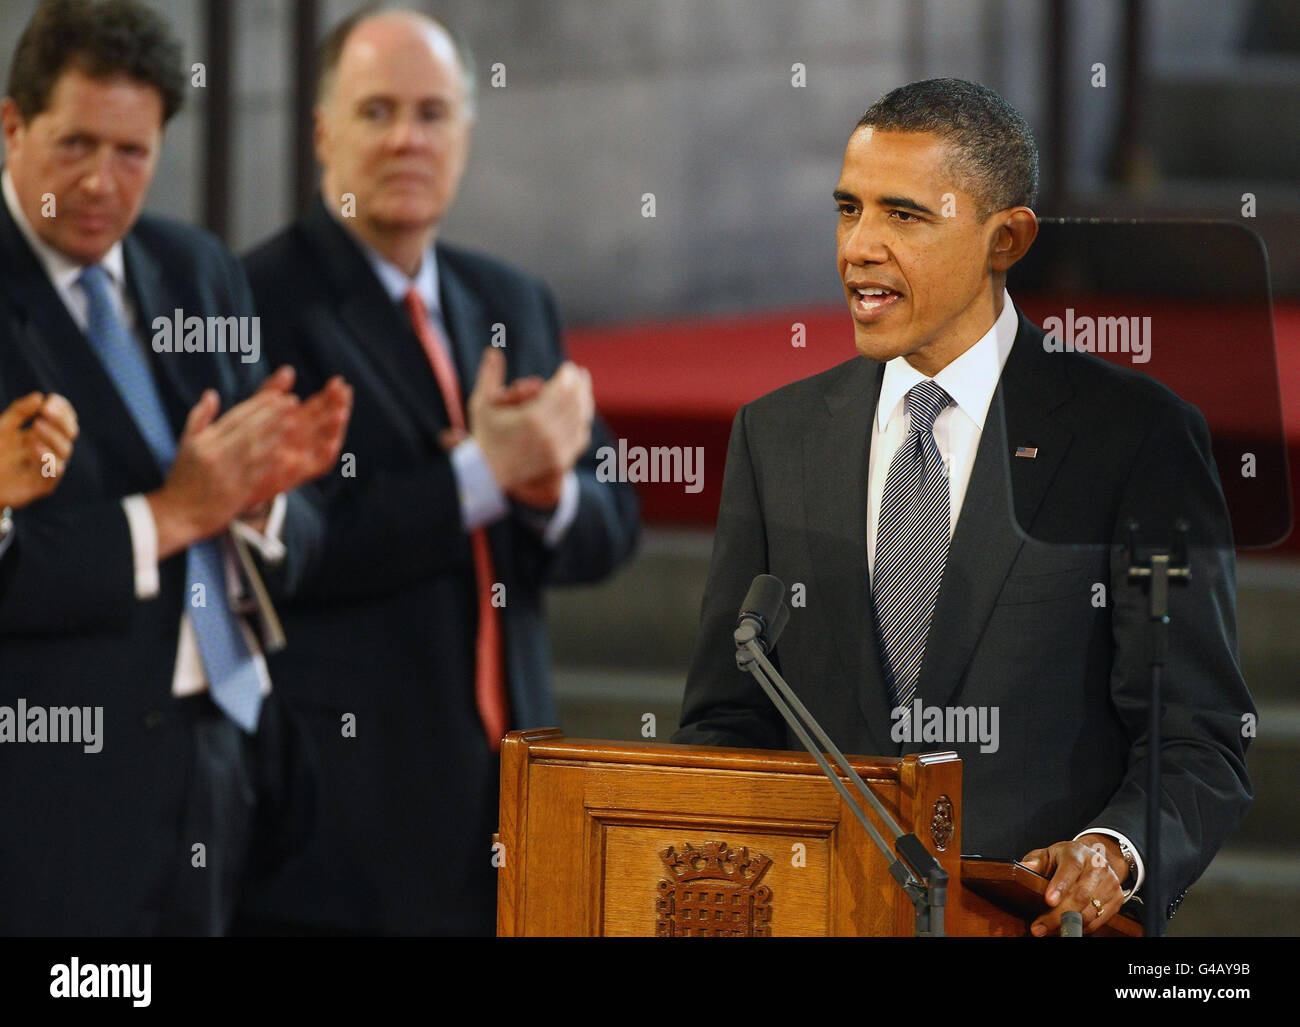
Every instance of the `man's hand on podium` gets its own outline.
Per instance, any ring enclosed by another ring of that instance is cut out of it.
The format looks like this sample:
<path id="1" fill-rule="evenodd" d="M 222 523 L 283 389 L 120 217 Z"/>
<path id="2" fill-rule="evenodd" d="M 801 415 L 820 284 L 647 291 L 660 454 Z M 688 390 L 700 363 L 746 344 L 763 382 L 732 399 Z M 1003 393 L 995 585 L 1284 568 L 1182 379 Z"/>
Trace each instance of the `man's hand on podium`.
<path id="1" fill-rule="evenodd" d="M 1061 913 L 1071 909 L 1080 911 L 1084 924 L 1084 934 L 1092 934 L 1118 912 L 1123 903 L 1121 874 L 1127 875 L 1128 867 L 1116 841 L 1108 835 L 1086 834 L 1076 840 L 1060 842 L 1047 847 L 1033 850 L 1019 861 L 1027 867 L 1050 878 L 1045 897 L 1050 909 L 1033 922 L 1030 932 L 1037 937 L 1059 934 Z"/>

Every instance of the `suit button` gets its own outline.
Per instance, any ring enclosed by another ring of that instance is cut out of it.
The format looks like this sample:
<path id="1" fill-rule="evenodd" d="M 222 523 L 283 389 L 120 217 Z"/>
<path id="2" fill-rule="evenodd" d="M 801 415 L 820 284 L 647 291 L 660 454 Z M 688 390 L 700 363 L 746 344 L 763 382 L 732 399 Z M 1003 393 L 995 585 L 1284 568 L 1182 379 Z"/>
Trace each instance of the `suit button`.
<path id="1" fill-rule="evenodd" d="M 162 711 L 156 710 L 149 710 L 142 716 L 141 721 L 143 728 L 148 732 L 158 731 L 166 721 L 166 716 Z"/>

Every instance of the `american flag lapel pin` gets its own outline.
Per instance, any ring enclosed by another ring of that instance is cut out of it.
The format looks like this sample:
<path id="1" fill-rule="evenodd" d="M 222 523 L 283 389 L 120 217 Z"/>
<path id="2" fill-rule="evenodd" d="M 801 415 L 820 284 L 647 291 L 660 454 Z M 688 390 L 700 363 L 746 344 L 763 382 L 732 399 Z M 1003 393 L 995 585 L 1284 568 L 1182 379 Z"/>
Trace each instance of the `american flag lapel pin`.
<path id="1" fill-rule="evenodd" d="M 1020 458 L 1033 459 L 1037 457 L 1038 451 L 1038 447 L 1022 446 L 1017 446 L 1015 452 L 1015 456 Z"/>

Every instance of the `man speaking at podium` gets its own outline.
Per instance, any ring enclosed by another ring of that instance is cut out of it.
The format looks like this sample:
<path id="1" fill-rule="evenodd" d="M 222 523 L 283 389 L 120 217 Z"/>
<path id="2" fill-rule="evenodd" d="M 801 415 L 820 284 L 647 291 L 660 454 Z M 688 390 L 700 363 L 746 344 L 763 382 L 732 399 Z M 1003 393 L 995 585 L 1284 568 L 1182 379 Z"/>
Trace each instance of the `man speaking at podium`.
<path id="1" fill-rule="evenodd" d="M 1037 539 L 1109 541 L 1128 513 L 1178 510 L 1198 537 L 1225 543 L 1193 550 L 1191 583 L 1174 591 L 1163 717 L 1161 867 L 1169 917 L 1248 807 L 1251 795 L 1244 764 L 1243 715 L 1254 711 L 1237 663 L 1233 555 L 1226 509 L 1201 414 L 1151 379 L 1083 354 L 1045 352 L 1043 332 L 1018 313 L 1005 289 L 1006 274 L 1036 238 L 1037 150 L 1025 119 L 990 89 L 943 78 L 897 88 L 868 109 L 848 141 L 838 187 L 837 263 L 861 356 L 743 406 L 733 424 L 699 643 L 686 686 L 679 742 L 797 750 L 799 744 L 755 682 L 736 668 L 732 636 L 740 605 L 755 574 L 770 573 L 806 591 L 774 653 L 778 668 L 844 752 L 885 755 L 953 748 L 963 757 L 964 851 L 1022 861 L 1051 878 L 1034 935 L 1056 934 L 1063 911 L 1080 910 L 1087 934 L 1102 926 L 1144 882 L 1147 663 L 1146 600 L 1107 546 L 1050 545 Z M 919 700 L 925 707 L 973 707 L 998 713 L 996 746 L 899 739 L 898 715 Z"/>

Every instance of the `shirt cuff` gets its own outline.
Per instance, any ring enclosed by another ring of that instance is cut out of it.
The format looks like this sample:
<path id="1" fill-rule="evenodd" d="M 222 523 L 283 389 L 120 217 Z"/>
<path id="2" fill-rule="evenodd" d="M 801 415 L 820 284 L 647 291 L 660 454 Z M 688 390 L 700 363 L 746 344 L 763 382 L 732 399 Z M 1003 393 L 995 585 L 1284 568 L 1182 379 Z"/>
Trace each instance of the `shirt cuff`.
<path id="1" fill-rule="evenodd" d="M 159 592 L 157 528 L 148 500 L 142 493 L 123 497 L 121 502 L 128 524 L 132 546 L 134 570 L 134 583 L 136 598 L 143 600 L 155 598 Z"/>
<path id="2" fill-rule="evenodd" d="M 570 470 L 563 480 L 561 496 L 554 510 L 548 514 L 524 508 L 516 510 L 521 520 L 540 535 L 545 545 L 549 548 L 557 547 L 575 520 L 578 512 L 580 493 L 579 483 L 576 472 Z"/>
<path id="3" fill-rule="evenodd" d="M 1136 866 L 1136 873 L 1130 886 L 1122 888 L 1123 896 L 1125 902 L 1142 887 L 1145 875 L 1144 863 L 1140 852 L 1127 836 L 1117 831 L 1103 827 L 1091 827 L 1076 835 L 1074 841 L 1087 834 L 1099 834 L 1113 837 L 1127 847 L 1133 854 Z"/>
<path id="4" fill-rule="evenodd" d="M 287 552 L 281 538 L 286 515 L 287 501 L 285 496 L 282 492 L 274 497 L 264 531 L 260 532 L 248 524 L 238 519 L 232 522 L 231 531 L 252 546 L 267 563 L 275 565 L 284 561 Z"/>
<path id="5" fill-rule="evenodd" d="M 464 527 L 468 533 L 500 519 L 510 510 L 508 500 L 495 479 L 477 442 L 471 437 L 461 442 L 450 451 L 450 458 L 456 482 Z"/>

